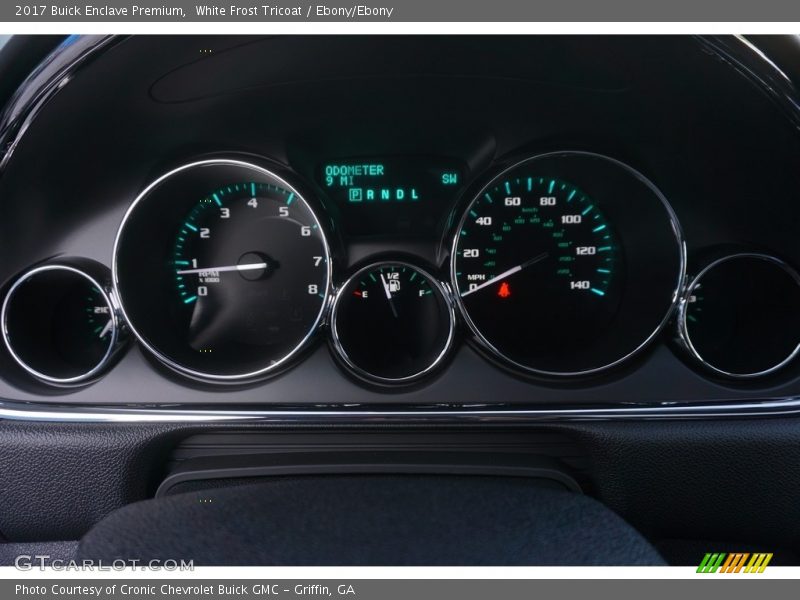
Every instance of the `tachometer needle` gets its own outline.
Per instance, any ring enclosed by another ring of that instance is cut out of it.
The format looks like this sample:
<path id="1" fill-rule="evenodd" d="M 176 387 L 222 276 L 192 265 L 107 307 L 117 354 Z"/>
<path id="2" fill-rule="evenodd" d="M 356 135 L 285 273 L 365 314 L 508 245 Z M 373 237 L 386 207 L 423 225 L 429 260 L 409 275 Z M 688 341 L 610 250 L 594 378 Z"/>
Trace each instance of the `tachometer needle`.
<path id="1" fill-rule="evenodd" d="M 385 293 L 393 314 L 396 319 L 398 316 L 393 300 L 389 285 L 385 278 L 382 272 L 380 276 L 382 282 Z"/>
<path id="2" fill-rule="evenodd" d="M 215 267 L 200 268 L 192 269 L 178 270 L 177 274 L 181 275 L 188 274 L 194 274 L 212 271 L 220 272 L 243 271 L 265 269 L 269 266 L 265 261 L 260 263 L 254 263 L 238 265 Z"/>
<path id="3" fill-rule="evenodd" d="M 480 290 L 495 283 L 496 281 L 514 274 L 546 258 L 550 253 L 545 252 L 521 264 L 511 268 L 472 288 L 461 294 L 462 298 Z"/>

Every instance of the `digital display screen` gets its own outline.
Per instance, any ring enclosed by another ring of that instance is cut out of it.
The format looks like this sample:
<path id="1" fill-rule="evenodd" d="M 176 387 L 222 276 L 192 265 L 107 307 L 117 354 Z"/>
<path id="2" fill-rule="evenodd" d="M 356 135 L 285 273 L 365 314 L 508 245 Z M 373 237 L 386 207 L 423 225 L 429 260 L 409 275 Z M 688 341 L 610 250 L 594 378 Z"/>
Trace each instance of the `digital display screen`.
<path id="1" fill-rule="evenodd" d="M 414 156 L 337 159 L 326 162 L 320 168 L 320 184 L 332 201 L 338 205 L 342 213 L 344 230 L 355 235 L 371 233 L 419 236 L 431 233 L 439 220 L 450 206 L 466 177 L 465 167 L 458 161 L 451 159 Z"/>

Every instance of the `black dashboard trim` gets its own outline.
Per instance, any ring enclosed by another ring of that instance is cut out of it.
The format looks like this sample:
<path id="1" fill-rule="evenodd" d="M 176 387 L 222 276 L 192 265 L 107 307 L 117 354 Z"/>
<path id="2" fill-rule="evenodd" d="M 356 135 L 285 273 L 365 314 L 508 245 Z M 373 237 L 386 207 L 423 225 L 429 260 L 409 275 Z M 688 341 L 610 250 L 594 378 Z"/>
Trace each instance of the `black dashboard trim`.
<path id="1" fill-rule="evenodd" d="M 43 61 L 20 86 L 0 116 L 0 174 L 4 171 L 17 147 L 30 125 L 49 101 L 71 81 L 77 71 L 102 52 L 124 39 L 126 36 L 74 36 L 70 36 Z M 66 52 L 71 48 L 73 52 Z"/>

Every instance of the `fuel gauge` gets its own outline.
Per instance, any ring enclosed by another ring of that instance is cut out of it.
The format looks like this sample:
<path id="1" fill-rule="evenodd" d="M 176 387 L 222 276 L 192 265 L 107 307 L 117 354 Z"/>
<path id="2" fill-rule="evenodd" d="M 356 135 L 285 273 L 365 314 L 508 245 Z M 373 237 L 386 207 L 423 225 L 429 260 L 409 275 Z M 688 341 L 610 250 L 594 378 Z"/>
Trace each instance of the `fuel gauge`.
<path id="1" fill-rule="evenodd" d="M 378 383 L 410 383 L 433 371 L 442 360 L 452 345 L 455 315 L 446 288 L 427 272 L 410 264 L 401 262 L 384 262 L 370 265 L 358 271 L 340 288 L 333 306 L 332 321 L 333 344 L 342 361 L 361 378 Z"/>

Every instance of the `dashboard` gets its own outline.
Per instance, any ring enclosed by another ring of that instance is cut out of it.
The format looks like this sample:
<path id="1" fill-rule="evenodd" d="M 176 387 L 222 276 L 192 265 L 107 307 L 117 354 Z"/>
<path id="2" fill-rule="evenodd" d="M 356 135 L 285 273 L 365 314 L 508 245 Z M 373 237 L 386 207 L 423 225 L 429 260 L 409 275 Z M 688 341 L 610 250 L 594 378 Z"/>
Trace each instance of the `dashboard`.
<path id="1" fill-rule="evenodd" d="M 195 38 L 190 37 L 68 38 L 12 99 L 3 121 L 0 167 L 1 395 L 5 405 L 36 415 L 37 405 L 77 416 L 104 406 L 108 414 L 234 415 L 240 413 L 412 418 L 429 410 L 440 418 L 585 417 L 790 411 L 800 394 L 800 188 L 798 115 L 779 72 L 742 40 L 686 37 L 439 37 Z"/>

